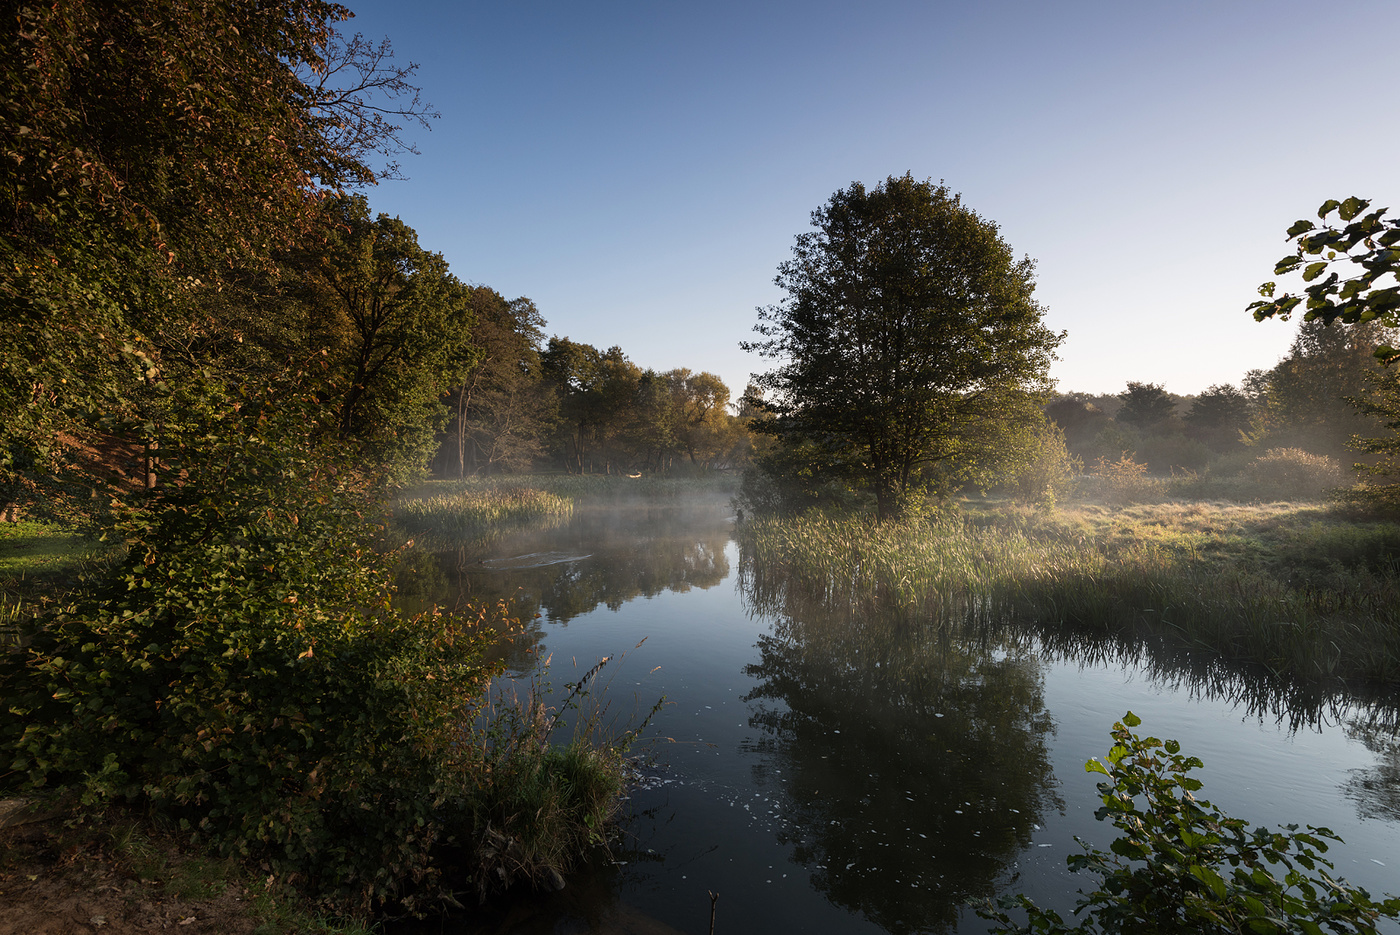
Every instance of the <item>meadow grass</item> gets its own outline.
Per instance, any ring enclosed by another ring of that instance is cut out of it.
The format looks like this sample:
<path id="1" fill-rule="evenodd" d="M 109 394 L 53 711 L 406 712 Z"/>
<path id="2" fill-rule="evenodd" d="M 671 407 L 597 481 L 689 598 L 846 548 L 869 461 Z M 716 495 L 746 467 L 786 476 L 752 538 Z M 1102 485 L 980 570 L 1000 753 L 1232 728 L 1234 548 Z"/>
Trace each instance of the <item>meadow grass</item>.
<path id="1" fill-rule="evenodd" d="M 1229 659 L 1258 662 L 1279 675 L 1309 679 L 1342 678 L 1393 684 L 1400 681 L 1400 524 L 1359 520 L 1318 504 L 1161 503 L 1120 508 L 1082 503 L 1049 513 L 986 501 L 967 503 L 958 514 L 915 517 L 881 525 L 861 517 L 810 514 L 795 519 L 755 518 L 743 530 L 748 572 L 760 593 L 797 585 L 834 607 L 875 613 L 892 607 L 935 626 L 1023 624 L 1108 635 L 1152 636 L 1186 648 L 1210 650 Z"/>

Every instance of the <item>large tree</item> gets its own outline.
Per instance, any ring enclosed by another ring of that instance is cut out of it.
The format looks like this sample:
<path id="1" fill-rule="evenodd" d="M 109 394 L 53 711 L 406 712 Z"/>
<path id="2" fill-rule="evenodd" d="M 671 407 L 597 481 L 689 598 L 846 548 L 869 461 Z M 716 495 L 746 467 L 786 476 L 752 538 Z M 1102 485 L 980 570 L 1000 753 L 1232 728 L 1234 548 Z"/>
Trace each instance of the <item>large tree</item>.
<path id="1" fill-rule="evenodd" d="M 407 148 L 396 124 L 431 116 L 407 81 L 414 66 L 394 67 L 386 45 L 338 37 L 337 26 L 350 11 L 322 0 L 278 0 L 235 4 L 207 0 L 66 0 L 60 3 L 7 6 L 0 28 L 0 326 L 0 484 L 51 476 L 62 468 L 62 439 L 92 431 L 90 413 L 119 414 L 150 427 L 159 416 L 142 396 L 154 398 L 159 385 L 232 359 L 245 371 L 251 357 L 229 349 L 260 334 L 230 297 L 275 271 L 278 250 L 315 238 L 321 194 L 371 182 L 395 167 L 372 165 L 375 153 L 391 157 Z"/>
<path id="2" fill-rule="evenodd" d="M 1043 309 L 1034 299 L 1033 260 L 1016 258 L 994 223 L 976 214 L 944 185 L 916 181 L 907 173 L 868 189 L 857 181 L 811 214 L 814 230 L 798 236 L 791 259 L 781 264 L 775 282 L 788 293 L 780 303 L 759 310 L 758 340 L 741 346 L 777 363 L 776 368 L 755 378 L 775 417 L 766 424 L 788 449 L 812 452 L 802 458 L 815 473 L 842 476 L 873 489 L 881 518 L 896 516 L 910 486 L 977 476 L 995 459 L 999 432 L 1010 424 L 1038 419 L 1054 350 L 1064 338 L 1044 326 Z"/>

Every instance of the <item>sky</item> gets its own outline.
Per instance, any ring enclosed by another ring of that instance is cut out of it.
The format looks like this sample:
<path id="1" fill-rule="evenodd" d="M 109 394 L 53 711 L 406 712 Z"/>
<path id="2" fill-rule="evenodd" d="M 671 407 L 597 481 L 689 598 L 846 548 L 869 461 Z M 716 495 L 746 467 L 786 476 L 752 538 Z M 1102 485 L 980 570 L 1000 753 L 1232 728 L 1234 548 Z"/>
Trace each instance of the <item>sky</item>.
<path id="1" fill-rule="evenodd" d="M 409 130 L 421 153 L 401 160 L 407 180 L 383 182 L 368 192 L 372 209 L 401 217 L 464 280 L 535 300 L 552 334 L 606 348 L 617 344 L 641 367 L 717 372 L 737 395 L 766 360 L 740 350 L 763 307 L 782 298 L 772 279 L 815 209 L 856 180 L 872 186 L 893 174 L 944 182 L 981 216 L 995 222 L 1015 253 L 1036 260 L 1037 296 L 1051 328 L 1068 333 L 1051 372 L 1062 392 L 1119 393 L 1131 379 L 1189 395 L 1278 362 L 1296 327 L 1275 320 L 1257 324 L 1245 310 L 1288 247 L 1284 231 L 1327 199 L 1358 195 L 1382 207 L 1395 201 L 1400 130 L 1391 83 L 1400 8 L 1393 0 L 1155 2 L 761 2 L 455 2 L 347 0 L 356 16 L 344 30 L 392 40 L 397 61 L 418 63 L 415 81 L 440 115 L 429 131 Z"/>

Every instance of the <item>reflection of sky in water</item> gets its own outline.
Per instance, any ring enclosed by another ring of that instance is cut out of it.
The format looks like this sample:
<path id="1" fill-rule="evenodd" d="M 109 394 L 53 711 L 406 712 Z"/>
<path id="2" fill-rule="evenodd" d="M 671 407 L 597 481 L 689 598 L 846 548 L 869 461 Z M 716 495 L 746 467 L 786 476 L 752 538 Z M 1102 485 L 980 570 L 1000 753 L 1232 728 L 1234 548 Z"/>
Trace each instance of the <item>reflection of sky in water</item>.
<path id="1" fill-rule="evenodd" d="M 626 807 L 632 817 L 610 860 L 580 873 L 564 893 L 503 904 L 489 932 L 708 931 L 710 890 L 719 892 L 716 932 L 982 931 L 983 923 L 958 908 L 964 898 L 1012 886 L 1067 914 L 1081 884 L 1064 866 L 1076 835 L 1106 847 L 1111 826 L 1094 821 L 1095 784 L 1082 762 L 1106 752 L 1109 727 L 1129 708 L 1144 719 L 1139 732 L 1178 739 L 1205 762 L 1203 794 L 1227 812 L 1254 822 L 1328 825 L 1348 842 L 1331 853 L 1340 874 L 1379 893 L 1400 890 L 1400 835 L 1396 831 L 1400 755 L 1391 732 L 1338 723 L 1347 711 L 1313 705 L 1299 730 L 1289 732 L 1289 714 L 1257 716 L 1265 701 L 1201 700 L 1202 693 L 1228 692 L 1229 680 L 1163 661 L 1079 663 L 1070 652 L 1041 653 L 1037 640 L 1011 634 L 977 643 L 942 645 L 911 628 L 882 631 L 880 622 L 754 614 L 756 603 L 737 592 L 739 557 L 724 510 L 686 514 L 653 510 L 632 517 L 585 517 L 547 535 L 502 541 L 490 556 L 465 557 L 430 588 L 448 605 L 459 587 L 479 598 L 516 594 L 533 619 L 508 659 L 519 672 L 550 653 L 555 685 L 571 681 L 604 655 L 627 653 L 607 674 L 613 714 L 645 713 L 663 693 L 669 702 L 654 722 L 653 760 Z M 481 565 L 481 558 L 515 559 L 521 566 L 509 572 Z M 590 558 L 543 564 L 519 559 L 549 554 Z"/>

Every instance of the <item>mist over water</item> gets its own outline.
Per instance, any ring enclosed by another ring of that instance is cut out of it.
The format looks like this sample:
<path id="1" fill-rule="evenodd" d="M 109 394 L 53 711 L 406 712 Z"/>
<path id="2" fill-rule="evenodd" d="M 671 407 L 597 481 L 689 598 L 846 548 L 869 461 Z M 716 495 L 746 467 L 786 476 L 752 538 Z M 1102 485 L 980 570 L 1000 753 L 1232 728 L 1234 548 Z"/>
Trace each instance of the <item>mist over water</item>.
<path id="1" fill-rule="evenodd" d="M 621 834 L 559 894 L 518 894 L 490 906 L 483 922 L 448 921 L 446 932 L 709 932 L 710 892 L 718 892 L 715 932 L 980 932 L 986 928 L 964 902 L 1016 889 L 1068 915 L 1081 881 L 1064 868 L 1077 836 L 1106 848 L 1113 828 L 1094 821 L 1095 785 L 1082 763 L 1107 751 L 1109 727 L 1129 708 L 1144 719 L 1139 732 L 1181 740 L 1184 750 L 1205 760 L 1203 796 L 1251 823 L 1328 825 L 1348 842 L 1330 853 L 1339 874 L 1378 892 L 1400 890 L 1400 748 L 1394 704 L 1333 690 L 1302 689 L 1214 659 L 1006 621 L 968 633 L 934 629 L 893 609 L 876 613 L 802 590 L 777 569 L 757 567 L 733 537 L 733 512 L 722 499 L 584 507 L 554 529 L 518 532 L 491 543 L 442 551 L 407 576 L 407 598 L 444 604 L 513 598 L 525 626 L 497 647 L 512 673 L 524 678 L 548 657 L 555 686 L 572 681 L 604 656 L 618 656 L 605 673 L 612 714 L 644 713 L 664 694 Z"/>

